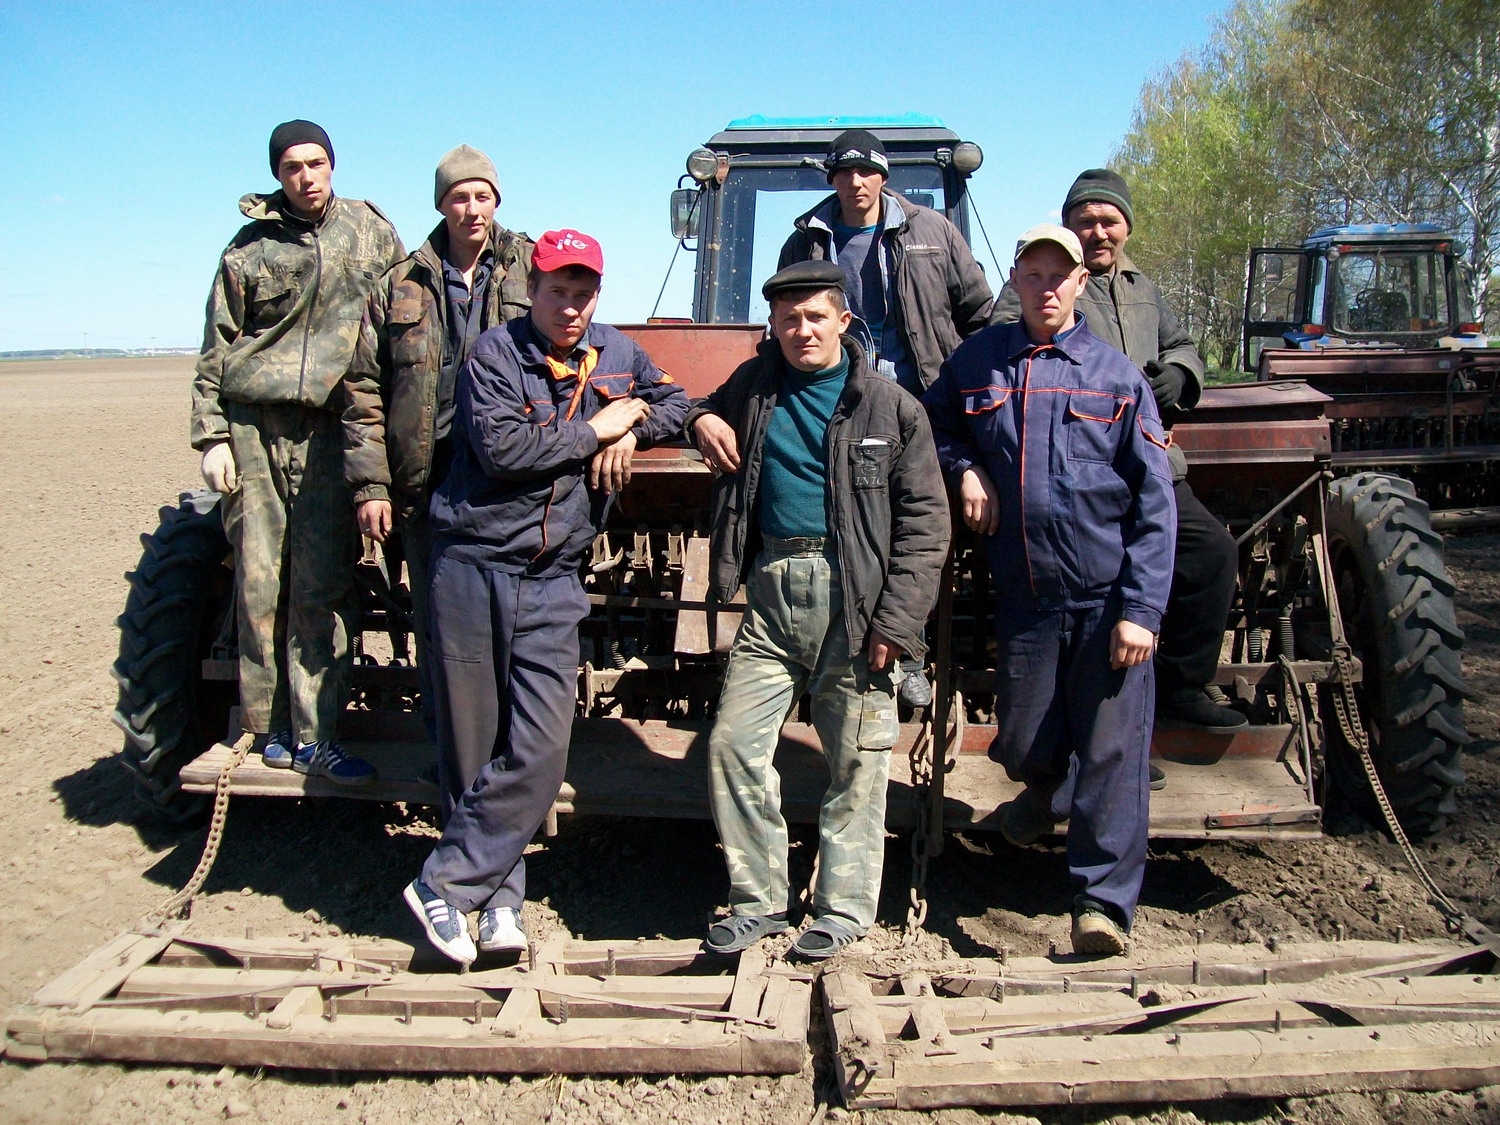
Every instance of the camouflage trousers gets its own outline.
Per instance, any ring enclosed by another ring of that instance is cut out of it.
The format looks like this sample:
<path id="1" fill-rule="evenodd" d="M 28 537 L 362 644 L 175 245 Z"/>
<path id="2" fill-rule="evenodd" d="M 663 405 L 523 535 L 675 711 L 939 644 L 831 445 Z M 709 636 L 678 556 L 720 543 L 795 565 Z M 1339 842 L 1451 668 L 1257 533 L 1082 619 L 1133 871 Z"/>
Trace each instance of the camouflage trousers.
<path id="1" fill-rule="evenodd" d="M 357 606 L 353 580 L 357 543 L 352 497 L 343 477 L 341 421 L 337 413 L 287 404 L 262 405 L 229 402 L 225 405 L 240 486 L 224 500 L 225 528 L 236 557 L 241 721 L 246 732 L 267 733 L 290 729 L 302 743 L 335 738 L 338 717 L 347 702 L 351 670 L 350 633 Z"/>
<path id="2" fill-rule="evenodd" d="M 789 891 L 787 826 L 781 812 L 780 778 L 772 763 L 782 724 L 805 689 L 810 694 L 812 718 L 832 776 L 820 807 L 817 872 L 811 889 L 816 916 L 834 916 L 860 935 L 874 922 L 883 868 L 886 794 L 890 754 L 897 732 L 892 669 L 871 673 L 863 653 L 851 657 L 836 562 L 831 555 L 783 553 L 768 549 L 757 558 L 747 585 L 747 610 L 731 650 L 720 703 L 708 746 L 711 807 L 728 866 L 731 910 L 736 914 L 765 914 L 787 910 Z"/>

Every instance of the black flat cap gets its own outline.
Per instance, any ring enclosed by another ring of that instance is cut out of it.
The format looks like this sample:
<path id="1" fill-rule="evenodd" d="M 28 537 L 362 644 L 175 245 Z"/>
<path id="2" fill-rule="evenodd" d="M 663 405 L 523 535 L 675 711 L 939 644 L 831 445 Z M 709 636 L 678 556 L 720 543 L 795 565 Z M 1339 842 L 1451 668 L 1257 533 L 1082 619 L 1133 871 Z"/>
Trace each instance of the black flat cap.
<path id="1" fill-rule="evenodd" d="M 762 285 L 762 294 L 769 301 L 781 293 L 796 290 L 836 288 L 843 292 L 845 285 L 845 275 L 839 265 L 823 260 L 807 260 L 789 265 L 775 274 Z"/>

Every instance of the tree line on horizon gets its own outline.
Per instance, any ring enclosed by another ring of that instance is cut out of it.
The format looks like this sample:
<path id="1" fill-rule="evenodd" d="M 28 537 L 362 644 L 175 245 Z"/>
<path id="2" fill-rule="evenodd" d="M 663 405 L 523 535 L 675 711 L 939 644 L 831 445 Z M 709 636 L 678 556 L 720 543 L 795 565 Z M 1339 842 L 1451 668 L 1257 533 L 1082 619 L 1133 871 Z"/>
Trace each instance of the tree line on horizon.
<path id="1" fill-rule="evenodd" d="M 1212 366 L 1237 367 L 1248 249 L 1257 245 L 1296 245 L 1317 228 L 1346 223 L 1433 222 L 1453 235 L 1470 270 L 1475 315 L 1494 332 L 1500 308 L 1500 5 L 1490 0 L 1239 0 L 1218 19 L 1208 43 L 1187 53 L 1143 83 L 1129 131 L 1109 163 L 1131 183 L 1141 234 L 1131 242 L 1131 254 L 1162 289 Z"/>

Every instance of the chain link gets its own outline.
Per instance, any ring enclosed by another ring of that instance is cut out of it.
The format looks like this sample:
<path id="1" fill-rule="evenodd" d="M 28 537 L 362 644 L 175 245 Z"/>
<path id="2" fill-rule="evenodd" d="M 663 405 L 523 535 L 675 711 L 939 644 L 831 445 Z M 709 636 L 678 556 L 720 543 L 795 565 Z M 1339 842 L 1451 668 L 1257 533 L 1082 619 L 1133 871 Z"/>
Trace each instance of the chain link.
<path id="1" fill-rule="evenodd" d="M 909 945 L 916 941 L 925 922 L 928 910 L 925 891 L 929 859 L 929 795 L 933 771 L 932 755 L 934 724 L 933 715 L 935 708 L 927 707 L 924 721 L 908 753 L 911 779 L 911 799 L 914 822 L 911 840 L 912 865 L 906 926 L 902 944 Z"/>
<path id="2" fill-rule="evenodd" d="M 192 875 L 184 887 L 155 909 L 150 912 L 137 924 L 136 929 L 143 931 L 153 930 L 168 919 L 186 917 L 193 900 L 204 884 L 218 854 L 223 837 L 231 786 L 231 775 L 244 761 L 254 742 L 254 734 L 244 733 L 234 746 L 216 781 L 213 807 L 203 851 Z"/>
<path id="3" fill-rule="evenodd" d="M 1359 716 L 1355 693 L 1351 653 L 1346 645 L 1335 645 L 1332 656 L 1337 672 L 1338 686 L 1333 695 L 1334 710 L 1347 743 L 1357 751 L 1373 793 L 1388 828 L 1407 862 L 1429 895 L 1432 903 L 1443 913 L 1450 930 L 1473 934 L 1476 927 L 1487 935 L 1489 931 L 1472 920 L 1446 896 L 1427 871 L 1398 820 L 1380 779 L 1370 749 L 1368 736 Z"/>

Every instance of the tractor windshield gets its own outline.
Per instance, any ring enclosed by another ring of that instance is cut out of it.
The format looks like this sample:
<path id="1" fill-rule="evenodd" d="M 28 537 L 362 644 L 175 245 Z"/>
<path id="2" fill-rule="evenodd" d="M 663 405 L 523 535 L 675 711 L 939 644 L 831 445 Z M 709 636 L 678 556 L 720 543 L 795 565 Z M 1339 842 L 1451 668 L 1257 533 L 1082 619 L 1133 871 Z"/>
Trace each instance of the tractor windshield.
<path id="1" fill-rule="evenodd" d="M 794 220 L 832 193 L 822 171 L 810 166 L 749 166 L 732 166 L 722 189 L 722 200 L 717 219 L 718 262 L 714 277 L 714 292 L 709 296 L 714 322 L 757 323 L 766 320 L 769 311 L 758 286 L 776 271 L 781 247 L 792 232 Z M 894 164 L 887 188 L 914 202 L 948 214 L 953 202 L 946 198 L 943 170 L 935 165 Z"/>
<path id="2" fill-rule="evenodd" d="M 1358 248 L 1344 251 L 1331 263 L 1332 290 L 1328 308 L 1331 333 L 1340 336 L 1365 336 L 1431 334 L 1448 331 L 1453 323 L 1444 254 L 1435 249 L 1369 250 Z"/>

